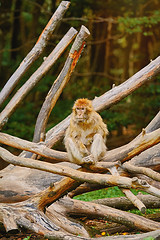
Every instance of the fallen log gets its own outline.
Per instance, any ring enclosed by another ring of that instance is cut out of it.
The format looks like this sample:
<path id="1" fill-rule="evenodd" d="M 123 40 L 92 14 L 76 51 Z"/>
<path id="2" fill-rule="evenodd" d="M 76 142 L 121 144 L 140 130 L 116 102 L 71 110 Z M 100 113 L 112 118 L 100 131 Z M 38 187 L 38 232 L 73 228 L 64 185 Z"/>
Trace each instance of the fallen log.
<path id="1" fill-rule="evenodd" d="M 95 217 L 102 217 L 106 219 L 107 220 L 122 224 L 129 227 L 133 229 L 140 229 L 143 231 L 151 231 L 155 230 L 160 229 L 160 223 L 150 220 L 138 215 L 116 209 L 106 206 L 97 204 L 90 202 L 86 202 L 73 199 L 70 199 L 66 197 L 58 201 L 58 204 L 62 205 L 64 211 L 71 216 L 74 215 L 90 216 Z"/>
<path id="2" fill-rule="evenodd" d="M 43 162 L 36 160 L 15 156 L 5 149 L 1 147 L 0 148 L 0 157 L 6 161 L 14 165 L 22 166 L 37 169 L 54 173 L 64 176 L 70 177 L 75 180 L 79 182 L 86 182 L 103 185 L 110 186 L 116 186 L 114 185 L 124 188 L 134 188 L 138 189 L 143 190 L 155 196 L 156 196 L 160 197 L 160 190 L 150 185 L 145 181 L 143 180 L 141 181 L 136 178 L 131 179 L 126 177 L 116 176 L 105 174 L 91 173 L 79 171 L 65 166 Z"/>
<path id="3" fill-rule="evenodd" d="M 125 162 L 122 167 L 129 172 L 139 174 L 143 174 L 153 179 L 154 180 L 159 181 L 160 183 L 160 173 L 158 173 L 153 170 L 149 168 L 143 167 L 135 166 L 129 162 Z"/>
<path id="4" fill-rule="evenodd" d="M 114 198 L 108 198 L 93 200 L 92 202 L 108 206 L 115 208 L 122 209 L 120 210 L 125 210 L 134 209 L 135 207 L 131 201 L 125 197 L 116 197 Z M 145 205 L 148 208 L 154 209 L 155 208 L 160 208 L 160 198 L 154 197 L 156 196 L 148 195 L 144 195 L 140 193 L 137 196 L 137 198 L 141 200 Z"/>

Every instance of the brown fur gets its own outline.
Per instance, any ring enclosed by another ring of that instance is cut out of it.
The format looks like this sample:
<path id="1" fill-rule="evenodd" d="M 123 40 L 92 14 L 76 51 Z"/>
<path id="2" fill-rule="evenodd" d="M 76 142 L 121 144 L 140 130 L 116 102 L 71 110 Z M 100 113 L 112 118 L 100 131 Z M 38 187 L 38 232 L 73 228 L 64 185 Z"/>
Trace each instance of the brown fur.
<path id="1" fill-rule="evenodd" d="M 106 137 L 108 133 L 108 130 L 101 117 L 98 113 L 94 111 L 91 101 L 87 99 L 83 98 L 77 100 L 72 108 L 72 112 L 70 124 L 66 132 L 64 140 L 65 146 L 69 156 L 70 161 L 78 164 L 82 164 L 86 163 L 93 164 L 101 158 L 106 152 Z"/>

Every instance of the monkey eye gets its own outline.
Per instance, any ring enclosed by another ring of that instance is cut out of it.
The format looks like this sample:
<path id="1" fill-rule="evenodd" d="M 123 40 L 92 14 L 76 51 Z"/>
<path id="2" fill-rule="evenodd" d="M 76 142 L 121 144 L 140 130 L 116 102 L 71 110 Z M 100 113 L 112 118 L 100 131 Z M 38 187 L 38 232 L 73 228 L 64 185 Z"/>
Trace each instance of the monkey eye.
<path id="1" fill-rule="evenodd" d="M 82 108 L 79 107 L 75 109 L 79 110 L 84 110 L 86 108 Z"/>

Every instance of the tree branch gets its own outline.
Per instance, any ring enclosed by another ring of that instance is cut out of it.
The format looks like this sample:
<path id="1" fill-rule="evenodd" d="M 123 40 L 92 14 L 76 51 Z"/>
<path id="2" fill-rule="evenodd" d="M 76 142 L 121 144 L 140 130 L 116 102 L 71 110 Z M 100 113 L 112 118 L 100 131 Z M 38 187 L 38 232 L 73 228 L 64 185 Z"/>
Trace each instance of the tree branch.
<path id="1" fill-rule="evenodd" d="M 106 198 L 94 200 L 92 202 L 104 205 L 111 207 L 120 209 L 125 210 L 135 209 L 135 207 L 131 201 L 128 198 L 124 197 L 116 197 L 114 198 Z M 154 208 L 160 208 L 160 198 L 154 197 L 156 196 L 148 195 L 144 195 L 141 193 L 140 192 L 137 196 L 138 199 L 143 202 L 146 207 L 149 208 L 153 209 Z"/>
<path id="2" fill-rule="evenodd" d="M 9 146 L 23 150 L 25 150 L 42 156 L 48 158 L 52 159 L 59 162 L 64 161 L 69 161 L 68 156 L 66 152 L 62 152 L 51 149 L 45 146 L 44 142 L 36 143 L 21 139 L 17 137 L 12 136 L 8 134 L 0 132 L 0 143 L 5 144 Z"/>
<path id="3" fill-rule="evenodd" d="M 44 29 L 41 34 L 36 44 L 21 63 L 17 70 L 15 71 L 6 84 L 0 93 L 0 105 L 4 102 L 21 78 L 28 69 L 41 54 L 46 46 L 51 37 L 54 30 L 58 23 L 62 18 L 68 8 L 70 4 L 70 2 L 68 1 L 62 1 L 57 9 Z"/>
<path id="4" fill-rule="evenodd" d="M 149 168 L 143 167 L 134 166 L 134 165 L 129 162 L 125 162 L 122 167 L 129 172 L 138 174 L 140 174 L 138 173 L 143 174 L 155 180 L 160 182 L 160 173 L 156 172 L 153 170 Z"/>
<path id="5" fill-rule="evenodd" d="M 61 40 L 50 54 L 44 61 L 41 65 L 32 75 L 24 85 L 20 88 L 7 105 L 4 109 L 0 114 L 0 128 L 5 124 L 8 118 L 16 108 L 18 105 L 24 98 L 27 94 L 46 73 L 52 67 L 55 62 L 65 49 L 70 43 L 73 39 L 77 33 L 77 32 L 78 31 L 73 28 L 71 28 Z"/>
<path id="6" fill-rule="evenodd" d="M 49 172 L 55 173 L 64 176 L 70 177 L 75 180 L 81 182 L 86 182 L 109 186 L 114 186 L 116 185 L 120 187 L 127 188 L 133 188 L 142 190 L 147 192 L 155 196 L 160 197 L 160 190 L 156 188 L 151 186 L 145 181 L 139 180 L 136 177 L 132 179 L 126 177 L 107 175 L 109 174 L 101 174 L 95 173 L 81 172 L 77 170 L 68 167 L 55 164 L 48 163 L 46 162 L 44 163 L 40 161 L 27 158 L 19 157 L 20 156 L 15 156 L 5 149 L 1 147 L 0 148 L 0 157 L 4 160 L 14 165 L 23 166 Z"/>
<path id="7" fill-rule="evenodd" d="M 90 34 L 87 28 L 83 26 L 82 26 L 75 40 L 69 53 L 69 55 L 61 72 L 55 81 L 50 90 L 43 104 L 38 116 L 36 123 L 33 141 L 35 142 L 44 141 L 45 139 L 45 131 L 47 122 L 51 112 L 57 101 L 63 89 L 69 80 L 72 73 L 76 65 L 79 58 L 84 47 L 84 41 Z"/>
<path id="8" fill-rule="evenodd" d="M 126 81 L 118 86 L 113 88 L 109 91 L 108 91 L 99 97 L 97 97 L 93 100 L 93 104 L 94 108 L 96 111 L 100 111 L 106 108 L 110 107 L 124 98 L 129 95 L 138 88 L 147 82 L 153 79 L 160 71 L 160 56 L 159 56 L 145 67 L 135 74 L 130 78 Z M 70 119 L 69 115 L 67 118 L 62 121 L 54 127 L 48 131 L 46 140 L 47 146 L 51 147 L 64 136 L 64 133 L 69 124 Z M 159 116 L 160 118 L 160 113 Z"/>
<path id="9" fill-rule="evenodd" d="M 108 152 L 107 153 L 103 158 L 102 161 L 108 161 L 110 162 L 120 160 L 118 161 L 124 162 L 132 158 L 140 153 L 145 150 L 155 145 L 160 142 L 160 128 L 150 133 L 140 135 L 132 141 L 129 143 L 123 146 L 116 149 L 114 149 Z"/>

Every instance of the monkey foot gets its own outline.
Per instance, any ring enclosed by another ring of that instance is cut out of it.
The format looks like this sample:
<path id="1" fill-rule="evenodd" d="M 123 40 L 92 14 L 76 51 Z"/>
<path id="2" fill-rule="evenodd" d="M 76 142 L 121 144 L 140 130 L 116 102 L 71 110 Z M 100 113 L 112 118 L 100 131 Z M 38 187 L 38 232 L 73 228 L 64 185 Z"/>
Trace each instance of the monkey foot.
<path id="1" fill-rule="evenodd" d="M 95 164 L 95 160 L 93 156 L 91 155 L 87 156 L 82 159 L 83 164 Z"/>

